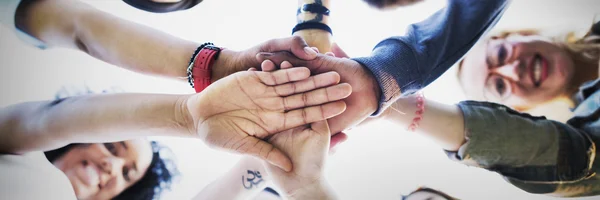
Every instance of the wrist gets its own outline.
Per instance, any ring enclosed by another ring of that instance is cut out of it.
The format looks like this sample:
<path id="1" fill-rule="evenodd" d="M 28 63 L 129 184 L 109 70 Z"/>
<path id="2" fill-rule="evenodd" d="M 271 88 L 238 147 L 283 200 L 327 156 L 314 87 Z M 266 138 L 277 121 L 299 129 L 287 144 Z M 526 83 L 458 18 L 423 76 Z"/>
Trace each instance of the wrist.
<path id="1" fill-rule="evenodd" d="M 184 133 L 185 131 L 187 136 L 188 135 L 192 137 L 199 137 L 197 130 L 197 126 L 196 121 L 193 116 L 191 110 L 190 112 L 190 107 L 189 102 L 195 102 L 191 98 L 198 98 L 198 95 L 181 95 L 177 100 L 175 104 L 175 111 L 176 115 L 175 116 L 175 121 L 182 127 L 184 127 Z"/>
<path id="2" fill-rule="evenodd" d="M 367 95 L 370 97 L 368 102 L 368 106 L 367 108 L 374 113 L 375 112 L 379 109 L 379 102 L 381 98 L 382 92 L 378 82 L 377 81 L 373 73 L 366 67 L 360 63 L 356 61 L 352 60 L 363 72 L 363 75 L 367 81 L 366 82 L 366 86 L 367 90 L 371 93 L 371 95 Z"/>
<path id="3" fill-rule="evenodd" d="M 236 61 L 237 57 L 240 53 L 232 50 L 226 49 L 222 49 L 220 53 L 219 57 L 214 63 L 212 67 L 211 76 L 211 82 L 215 82 L 222 78 L 227 76 L 238 71 L 244 70 L 242 69 L 235 69 L 236 63 L 241 63 Z M 247 66 L 248 68 L 251 66 Z"/>
<path id="4" fill-rule="evenodd" d="M 215 63 L 217 62 L 222 50 L 222 48 L 214 46 L 213 43 L 208 42 L 200 45 L 194 52 L 191 58 L 188 66 L 186 71 L 187 75 L 188 81 L 191 87 L 195 89 L 196 93 L 199 93 L 209 86 L 212 82 L 212 78 L 213 70 Z"/>
<path id="5" fill-rule="evenodd" d="M 313 199 L 325 199 L 323 200 L 335 199 L 335 196 L 328 182 L 323 178 L 320 179 L 310 184 L 305 185 L 304 187 L 292 192 L 290 192 L 286 195 L 288 200 Z"/>
<path id="6" fill-rule="evenodd" d="M 262 161 L 256 158 L 249 156 L 244 156 L 238 163 L 235 168 L 237 172 L 233 174 L 241 174 L 241 181 L 240 185 L 242 190 L 249 191 L 259 192 L 263 190 L 267 187 L 269 181 L 271 181 L 270 176 L 265 167 Z M 240 176 L 236 176 L 236 180 L 239 181 Z"/>

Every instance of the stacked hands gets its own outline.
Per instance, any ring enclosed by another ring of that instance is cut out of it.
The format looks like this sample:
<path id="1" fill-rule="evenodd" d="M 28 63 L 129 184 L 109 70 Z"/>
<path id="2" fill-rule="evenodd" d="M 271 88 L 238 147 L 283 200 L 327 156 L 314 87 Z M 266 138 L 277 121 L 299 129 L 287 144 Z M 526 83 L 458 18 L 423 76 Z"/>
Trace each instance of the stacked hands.
<path id="1" fill-rule="evenodd" d="M 302 188 L 323 187 L 322 172 L 328 149 L 345 140 L 345 134 L 337 134 L 363 121 L 376 110 L 379 96 L 379 88 L 373 76 L 357 62 L 346 58 L 339 58 L 334 56 L 347 57 L 341 49 L 334 44 L 332 53 L 320 54 L 317 49 L 308 47 L 304 40 L 298 37 L 271 40 L 255 48 L 242 52 L 224 50 L 216 63 L 213 71 L 214 83 L 198 94 L 187 98 L 183 106 L 187 114 L 183 117 L 194 127 L 189 127 L 190 131 L 195 134 L 212 147 L 257 157 L 268 162 L 267 168 L 276 183 L 292 196 Z M 259 66 L 262 72 L 252 66 Z M 232 71 L 240 71 L 227 76 Z"/>

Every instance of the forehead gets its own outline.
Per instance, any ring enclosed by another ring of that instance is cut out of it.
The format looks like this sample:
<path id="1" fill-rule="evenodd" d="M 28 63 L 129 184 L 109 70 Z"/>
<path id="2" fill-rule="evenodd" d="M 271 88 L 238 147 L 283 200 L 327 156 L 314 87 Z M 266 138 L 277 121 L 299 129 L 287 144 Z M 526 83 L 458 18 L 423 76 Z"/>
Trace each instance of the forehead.
<path id="1" fill-rule="evenodd" d="M 484 92 L 485 82 L 488 74 L 488 70 L 486 62 L 486 44 L 488 40 L 484 39 L 479 41 L 465 56 L 460 65 L 459 77 L 459 81 L 466 95 L 469 99 L 476 100 L 484 100 L 483 90 Z"/>

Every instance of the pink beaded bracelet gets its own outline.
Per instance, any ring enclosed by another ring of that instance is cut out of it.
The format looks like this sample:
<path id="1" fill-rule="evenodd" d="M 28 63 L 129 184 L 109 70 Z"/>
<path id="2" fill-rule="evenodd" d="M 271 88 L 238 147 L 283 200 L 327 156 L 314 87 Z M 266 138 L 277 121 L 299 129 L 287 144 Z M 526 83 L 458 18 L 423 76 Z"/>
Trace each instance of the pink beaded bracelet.
<path id="1" fill-rule="evenodd" d="M 420 92 L 415 95 L 417 95 L 416 100 L 417 98 L 417 105 L 416 103 L 417 111 L 415 111 L 415 115 L 416 115 L 413 119 L 411 124 L 409 125 L 408 130 L 414 132 L 419 125 L 420 120 L 421 122 L 423 112 L 425 111 L 425 105 L 424 96 L 422 92 Z"/>

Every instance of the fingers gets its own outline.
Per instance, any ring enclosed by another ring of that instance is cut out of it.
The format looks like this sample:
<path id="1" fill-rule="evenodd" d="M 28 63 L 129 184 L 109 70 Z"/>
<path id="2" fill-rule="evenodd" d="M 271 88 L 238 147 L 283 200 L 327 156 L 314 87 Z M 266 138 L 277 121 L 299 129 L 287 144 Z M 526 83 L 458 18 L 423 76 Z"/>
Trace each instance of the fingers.
<path id="1" fill-rule="evenodd" d="M 329 154 L 330 156 L 336 153 L 339 148 L 339 145 L 347 140 L 348 136 L 344 133 L 343 132 L 339 132 L 339 133 L 333 135 L 330 139 Z"/>
<path id="2" fill-rule="evenodd" d="M 326 52 L 325 55 L 335 57 L 335 54 L 332 52 Z"/>
<path id="3" fill-rule="evenodd" d="M 277 66 L 272 61 L 268 60 L 265 60 L 261 63 L 261 67 L 262 71 L 267 72 L 271 72 L 277 70 Z"/>
<path id="4" fill-rule="evenodd" d="M 233 146 L 236 152 L 243 154 L 250 155 L 257 157 L 270 163 L 278 167 L 287 172 L 291 171 L 292 167 L 292 163 L 290 159 L 280 150 L 275 147 L 271 144 L 254 137 L 248 136 L 238 142 L 239 146 Z"/>
<path id="5" fill-rule="evenodd" d="M 291 52 L 294 56 L 304 60 L 311 60 L 317 57 L 317 52 L 312 48 L 308 46 L 305 40 L 298 36 L 293 36 L 287 38 L 275 39 L 268 41 L 260 47 L 261 52 L 269 52 L 286 51 Z M 263 62 L 260 59 L 259 62 Z"/>
<path id="6" fill-rule="evenodd" d="M 271 72 L 277 70 L 277 66 L 270 60 L 265 60 L 261 63 L 261 67 L 262 71 L 269 72 Z M 281 69 L 285 69 L 294 67 L 291 63 L 287 61 L 283 61 L 280 66 Z"/>
<path id="7" fill-rule="evenodd" d="M 319 53 L 319 51 L 317 47 L 311 47 L 312 49 L 318 53 Z"/>
<path id="8" fill-rule="evenodd" d="M 274 86 L 274 90 L 277 95 L 282 96 L 288 96 L 294 94 L 301 93 L 333 85 L 338 84 L 340 80 L 340 75 L 336 72 L 326 72 L 328 73 L 319 74 L 300 81 Z"/>
<path id="9" fill-rule="evenodd" d="M 337 85 L 325 88 L 322 88 L 308 92 L 297 94 L 291 96 L 285 97 L 282 100 L 284 110 L 287 111 L 305 107 L 318 105 L 343 99 L 349 96 L 352 92 L 352 88 L 348 83 L 343 83 Z"/>
<path id="10" fill-rule="evenodd" d="M 330 145 L 330 149 L 334 149 L 336 147 L 340 144 L 346 141 L 348 137 L 345 133 L 341 132 L 340 132 L 336 134 L 335 133 L 332 137 L 331 135 Z"/>
<path id="11" fill-rule="evenodd" d="M 249 71 L 258 71 L 256 68 L 252 67 L 247 70 Z"/>
<path id="12" fill-rule="evenodd" d="M 304 60 L 296 57 L 290 53 L 288 52 L 282 51 L 280 52 L 276 52 L 268 53 L 262 52 L 264 53 L 259 53 L 256 55 L 256 59 L 260 62 L 262 62 L 266 60 L 270 60 L 271 61 L 277 66 L 278 66 L 284 61 L 288 61 L 294 66 L 307 66 L 305 65 L 312 62 L 316 60 L 308 61 Z"/>
<path id="13" fill-rule="evenodd" d="M 282 70 L 283 69 L 286 69 L 294 67 L 289 61 L 283 61 L 280 66 Z"/>
<path id="14" fill-rule="evenodd" d="M 341 49 L 337 43 L 333 43 L 331 49 L 331 50 L 335 57 L 342 58 L 349 58 L 349 56 Z"/>
<path id="15" fill-rule="evenodd" d="M 297 67 L 295 68 L 285 69 L 279 70 L 272 72 L 255 72 L 255 73 L 261 81 L 263 83 L 271 86 L 283 84 L 295 81 L 298 81 L 306 79 L 310 76 L 310 72 L 308 68 L 302 67 Z"/>
<path id="16" fill-rule="evenodd" d="M 323 105 L 315 106 L 308 107 L 291 111 L 284 114 L 284 124 L 281 130 L 285 130 L 322 120 L 328 119 L 332 117 L 336 116 L 342 113 L 346 108 L 346 104 L 342 101 L 337 101 L 329 103 Z"/>

